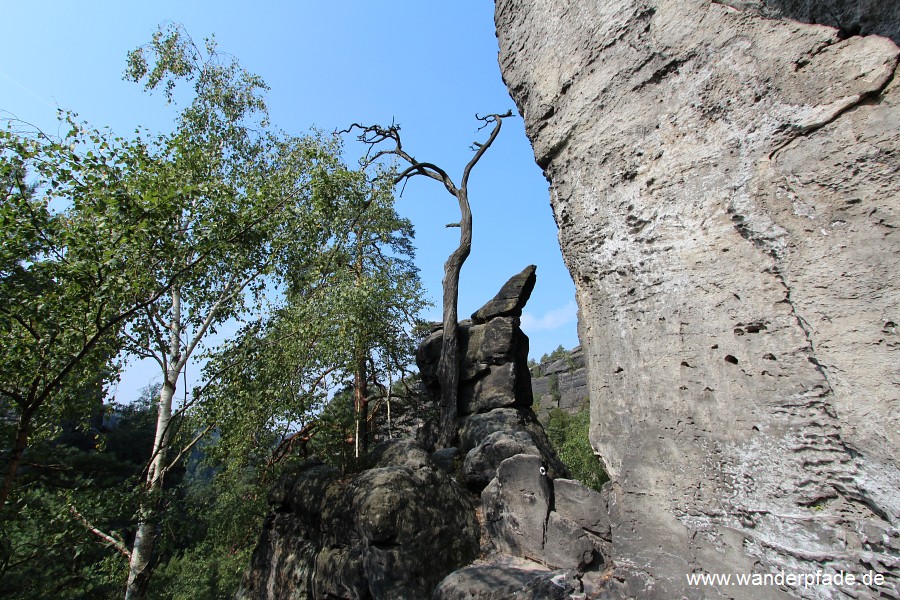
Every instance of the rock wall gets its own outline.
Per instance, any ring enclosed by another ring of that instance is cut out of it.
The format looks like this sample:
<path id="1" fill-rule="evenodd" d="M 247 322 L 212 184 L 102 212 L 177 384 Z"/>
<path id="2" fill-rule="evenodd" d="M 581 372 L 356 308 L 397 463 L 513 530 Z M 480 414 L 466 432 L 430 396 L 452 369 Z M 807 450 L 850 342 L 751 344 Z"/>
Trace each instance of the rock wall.
<path id="1" fill-rule="evenodd" d="M 770 17 L 781 14 L 809 20 L 856 11 L 859 30 L 898 38 L 900 3 L 667 0 L 496 0 L 496 21 L 502 74 L 524 120 L 538 162 L 547 177 L 564 258 L 576 284 L 581 340 L 589 367 L 593 442 L 613 480 L 609 499 L 613 561 L 632 598 L 862 598 L 899 596 L 900 443 L 900 240 L 897 233 L 900 200 L 900 83 L 896 77 L 898 48 L 889 38 L 855 36 L 852 23 L 843 30 Z M 688 573 L 779 573 L 843 572 L 884 576 L 884 582 L 850 586 L 703 587 L 687 585 Z"/>
<path id="2" fill-rule="evenodd" d="M 553 408 L 558 408 L 571 414 L 576 414 L 589 399 L 589 394 L 586 363 L 583 352 L 580 346 L 569 351 L 565 357 L 543 362 L 532 370 L 532 393 L 538 408 L 538 417 L 543 423 Z"/>

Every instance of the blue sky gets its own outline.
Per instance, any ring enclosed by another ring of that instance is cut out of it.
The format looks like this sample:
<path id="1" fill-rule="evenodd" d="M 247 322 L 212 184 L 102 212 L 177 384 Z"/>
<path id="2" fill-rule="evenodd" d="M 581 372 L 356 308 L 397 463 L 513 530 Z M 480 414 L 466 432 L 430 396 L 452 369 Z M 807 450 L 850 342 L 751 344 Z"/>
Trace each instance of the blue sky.
<path id="1" fill-rule="evenodd" d="M 271 88 L 268 98 L 272 124 L 297 135 L 315 126 L 327 131 L 344 128 L 351 123 L 401 123 L 404 148 L 419 159 L 441 165 L 457 181 L 472 153 L 470 143 L 486 138 L 474 114 L 516 110 L 499 75 L 491 0 L 443 2 L 385 1 L 263 1 L 253 4 L 233 2 L 182 2 L 8 2 L 4 8 L 4 34 L 0 39 L 0 109 L 4 118 L 13 115 L 51 133 L 56 131 L 56 107 L 74 110 L 93 126 L 109 126 L 120 135 L 127 135 L 140 125 L 157 131 L 171 128 L 173 113 L 161 97 L 144 94 L 138 85 L 122 81 L 126 52 L 148 41 L 158 25 L 169 19 L 183 24 L 197 42 L 214 33 L 220 50 L 235 55 L 246 69 L 262 76 Z M 521 323 L 531 340 L 531 357 L 539 357 L 561 344 L 569 349 L 577 344 L 574 286 L 562 262 L 545 179 L 536 165 L 519 115 L 506 120 L 500 136 L 470 176 L 469 191 L 474 223 L 472 252 L 463 269 L 460 285 L 460 316 L 467 316 L 492 296 L 507 278 L 529 264 L 537 264 L 538 282 Z M 458 229 L 445 229 L 444 224 L 458 221 L 456 202 L 436 181 L 420 178 L 409 183 L 396 208 L 416 225 L 417 262 L 430 299 L 439 306 L 443 262 L 458 242 Z M 120 400 L 132 399 L 152 371 L 132 367 L 118 387 Z M 363 150 L 348 142 L 348 162 L 352 163 Z M 434 307 L 426 317 L 440 321 L 440 310 Z"/>

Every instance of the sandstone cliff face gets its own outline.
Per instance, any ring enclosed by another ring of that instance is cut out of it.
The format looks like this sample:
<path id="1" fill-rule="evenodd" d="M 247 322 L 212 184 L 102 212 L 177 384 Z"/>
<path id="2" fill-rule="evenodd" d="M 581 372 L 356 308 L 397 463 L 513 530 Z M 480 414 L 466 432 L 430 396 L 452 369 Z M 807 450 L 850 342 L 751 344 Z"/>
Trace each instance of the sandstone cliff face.
<path id="1" fill-rule="evenodd" d="M 564 257 L 576 284 L 582 343 L 588 363 L 592 409 L 592 443 L 604 458 L 613 483 L 609 501 L 614 562 L 633 596 L 644 598 L 897 597 L 900 542 L 900 357 L 897 325 L 900 321 L 900 82 L 896 76 L 899 49 L 889 38 L 851 36 L 830 27 L 764 17 L 776 12 L 812 21 L 811 3 L 687 0 L 496 0 L 496 20 L 502 73 L 524 119 L 537 159 L 548 179 Z M 820 569 L 885 575 L 881 586 L 689 587 L 685 573 L 775 573 L 781 570 L 804 573 Z M 885 2 L 863 20 L 865 29 L 898 38 L 899 2 Z M 832 14 L 844 15 L 851 4 L 833 0 Z"/>

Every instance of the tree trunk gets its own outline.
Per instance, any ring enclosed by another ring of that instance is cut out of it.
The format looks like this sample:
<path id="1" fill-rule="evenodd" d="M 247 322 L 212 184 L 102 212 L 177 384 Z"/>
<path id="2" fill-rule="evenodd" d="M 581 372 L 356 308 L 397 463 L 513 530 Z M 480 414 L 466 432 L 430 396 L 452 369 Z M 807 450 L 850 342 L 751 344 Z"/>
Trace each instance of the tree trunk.
<path id="1" fill-rule="evenodd" d="M 357 426 L 356 431 L 357 436 L 356 453 L 357 458 L 368 451 L 368 405 L 367 378 L 366 357 L 364 353 L 360 353 L 357 357 L 354 378 L 355 379 L 354 400 Z"/>
<path id="2" fill-rule="evenodd" d="M 460 188 L 456 194 L 461 212 L 460 227 L 460 244 L 445 263 L 445 274 L 443 282 L 443 325 L 442 348 L 438 366 L 438 376 L 441 388 L 438 447 L 445 448 L 453 446 L 457 436 L 458 390 L 459 382 L 458 335 L 458 292 L 461 269 L 471 250 L 472 230 L 472 217 L 465 188 Z"/>
<path id="3" fill-rule="evenodd" d="M 160 392 L 155 438 L 145 486 L 146 495 L 141 502 L 138 528 L 132 549 L 125 596 L 125 600 L 143 600 L 146 596 L 147 589 L 154 566 L 154 552 L 158 536 L 158 509 L 167 466 L 166 462 L 170 436 L 170 425 L 172 414 L 172 405 L 178 378 L 183 367 L 183 360 L 181 354 L 181 302 L 179 290 L 175 289 L 172 294 L 172 322 L 170 326 L 171 334 L 168 351 L 168 362 L 165 380 Z"/>
<path id="4" fill-rule="evenodd" d="M 22 412 L 18 421 L 15 440 L 9 460 L 3 482 L 2 488 L 0 488 L 0 510 L 4 507 L 11 493 L 14 482 L 16 478 L 18 469 L 27 446 L 30 432 L 31 423 L 35 410 L 30 404 Z"/>

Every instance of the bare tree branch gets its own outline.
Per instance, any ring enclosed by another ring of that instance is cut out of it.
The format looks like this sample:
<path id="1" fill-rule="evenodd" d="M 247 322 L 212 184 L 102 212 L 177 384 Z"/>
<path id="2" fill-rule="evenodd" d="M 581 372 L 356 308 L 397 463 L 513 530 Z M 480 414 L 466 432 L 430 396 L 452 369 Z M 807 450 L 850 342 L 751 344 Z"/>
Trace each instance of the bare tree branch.
<path id="1" fill-rule="evenodd" d="M 100 530 L 90 523 L 74 506 L 70 504 L 69 509 L 70 513 L 80 522 L 84 525 L 86 529 L 125 556 L 129 561 L 131 558 L 131 554 L 122 540 L 116 538 Z"/>
<path id="2" fill-rule="evenodd" d="M 438 366 L 438 376 L 441 386 L 440 415 L 438 447 L 448 447 L 454 443 L 457 435 L 456 426 L 456 417 L 458 410 L 458 392 L 459 372 L 458 349 L 458 291 L 461 268 L 471 251 L 472 231 L 472 216 L 468 199 L 467 185 L 471 171 L 498 136 L 504 119 L 512 116 L 512 110 L 502 114 L 497 113 L 481 116 L 476 114 L 476 118 L 483 123 L 479 130 L 492 127 L 487 140 L 482 143 L 474 142 L 476 153 L 465 166 L 459 188 L 444 170 L 429 162 L 420 162 L 403 149 L 400 134 L 400 125 L 393 123 L 387 127 L 354 123 L 340 133 L 359 131 L 357 139 L 369 147 L 363 163 L 364 169 L 383 157 L 396 156 L 409 165 L 393 178 L 395 185 L 402 182 L 405 186 L 409 179 L 417 175 L 422 175 L 441 182 L 451 195 L 457 199 L 460 211 L 460 223 L 448 225 L 460 227 L 460 239 L 458 247 L 450 255 L 444 265 L 443 296 L 443 328 L 441 353 Z M 386 145 L 373 153 L 372 149 Z"/>

